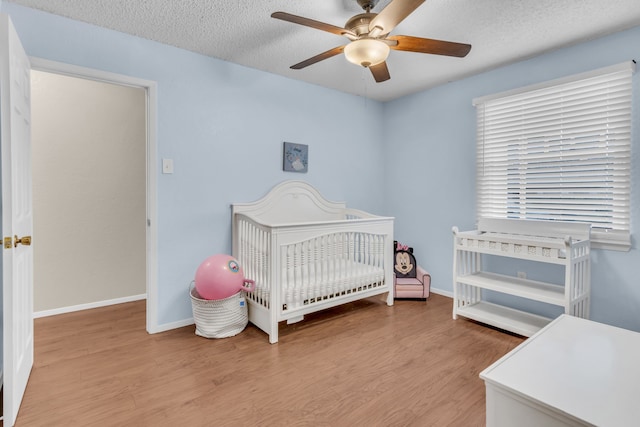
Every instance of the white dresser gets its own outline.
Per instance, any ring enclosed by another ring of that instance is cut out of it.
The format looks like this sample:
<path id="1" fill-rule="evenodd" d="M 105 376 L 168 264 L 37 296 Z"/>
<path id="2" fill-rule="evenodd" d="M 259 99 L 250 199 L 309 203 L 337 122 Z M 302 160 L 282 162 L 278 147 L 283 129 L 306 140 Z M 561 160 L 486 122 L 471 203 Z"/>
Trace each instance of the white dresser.
<path id="1" fill-rule="evenodd" d="M 640 333 L 635 332 L 563 314 L 485 370 L 479 374 L 486 384 L 486 418 L 488 427 L 500 426 L 539 427 L 595 425 L 605 427 L 612 426 L 640 426 Z"/>

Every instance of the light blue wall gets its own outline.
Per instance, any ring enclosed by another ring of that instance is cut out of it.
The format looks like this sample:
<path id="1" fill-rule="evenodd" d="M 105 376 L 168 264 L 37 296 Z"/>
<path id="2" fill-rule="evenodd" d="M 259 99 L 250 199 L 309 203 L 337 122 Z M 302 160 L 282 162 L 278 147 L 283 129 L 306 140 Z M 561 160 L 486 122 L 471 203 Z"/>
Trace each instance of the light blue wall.
<path id="1" fill-rule="evenodd" d="M 626 61 L 640 56 L 640 27 L 488 72 L 384 104 L 223 62 L 171 47 L 28 9 L 4 2 L 2 11 L 10 14 L 29 55 L 132 76 L 158 82 L 158 156 L 175 159 L 174 175 L 158 175 L 160 324 L 170 324 L 192 316 L 186 289 L 200 260 L 212 253 L 230 251 L 230 202 L 254 200 L 282 179 L 301 178 L 313 183 L 330 199 L 347 201 L 353 207 L 396 216 L 396 238 L 414 247 L 419 262 L 433 274 L 433 287 L 450 293 L 452 289 L 452 225 L 471 230 L 475 222 L 475 112 L 470 100 L 477 97 Z M 640 331 L 640 260 L 635 238 L 631 252 L 623 253 L 596 250 L 593 254 L 593 319 Z M 281 152 L 283 140 L 310 145 L 310 171 L 305 176 L 281 172 Z M 638 108 L 634 112 L 633 225 L 640 222 L 638 206 Z M 634 78 L 634 103 L 640 102 L 638 74 Z M 497 265 L 503 269 L 525 269 L 529 266 Z M 548 273 L 534 269 L 528 276 L 544 276 Z"/>
<path id="2" fill-rule="evenodd" d="M 464 230 L 475 228 L 475 110 L 471 105 L 474 98 L 640 58 L 640 26 L 632 29 L 504 67 L 385 104 L 386 156 L 393 169 L 387 180 L 387 200 L 396 219 L 396 239 L 414 247 L 418 262 L 432 273 L 432 286 L 452 293 L 452 225 Z M 640 258 L 636 236 L 632 239 L 633 247 L 629 252 L 594 250 L 592 258 L 592 319 L 598 321 L 640 331 Z M 634 98 L 632 156 L 632 231 L 637 232 L 640 221 L 639 197 L 640 193 L 640 130 L 638 126 L 640 110 L 640 72 L 634 75 Z M 526 271 L 531 278 L 562 283 L 562 271 L 547 272 L 545 267 L 493 261 L 495 269 L 515 275 L 516 271 Z M 531 307 L 543 314 L 552 312 L 551 307 Z M 530 306 L 525 301 L 512 301 L 515 306 Z"/>
<path id="3" fill-rule="evenodd" d="M 286 179 L 303 179 L 315 185 L 329 199 L 348 202 L 352 207 L 375 212 L 384 212 L 384 199 L 373 188 L 382 188 L 384 163 L 381 137 L 382 125 L 375 118 L 381 116 L 382 107 L 380 103 L 322 88 L 149 41 L 7 3 L 3 10 L 10 15 L 28 55 L 155 81 L 158 85 L 158 158 L 173 158 L 175 169 L 174 175 L 158 175 L 158 250 L 159 322 L 162 326 L 192 317 L 188 288 L 197 267 L 209 254 L 230 253 L 230 203 L 254 200 L 262 196 L 275 184 Z M 282 141 L 309 144 L 309 173 L 301 174 L 282 172 Z M 125 244 L 127 236 L 114 236 Z"/>

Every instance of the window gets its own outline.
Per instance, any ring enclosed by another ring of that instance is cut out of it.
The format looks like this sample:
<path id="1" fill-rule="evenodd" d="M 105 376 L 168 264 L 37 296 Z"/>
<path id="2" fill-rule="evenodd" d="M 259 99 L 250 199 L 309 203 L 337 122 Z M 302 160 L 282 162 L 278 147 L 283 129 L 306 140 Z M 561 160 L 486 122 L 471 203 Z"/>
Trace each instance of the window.
<path id="1" fill-rule="evenodd" d="M 628 250 L 630 246 L 630 190 L 632 77 L 636 63 L 631 62 L 518 90 L 475 99 L 474 104 L 477 109 L 477 212 L 479 217 L 507 218 L 588 222 L 592 224 L 592 242 L 594 247 Z"/>

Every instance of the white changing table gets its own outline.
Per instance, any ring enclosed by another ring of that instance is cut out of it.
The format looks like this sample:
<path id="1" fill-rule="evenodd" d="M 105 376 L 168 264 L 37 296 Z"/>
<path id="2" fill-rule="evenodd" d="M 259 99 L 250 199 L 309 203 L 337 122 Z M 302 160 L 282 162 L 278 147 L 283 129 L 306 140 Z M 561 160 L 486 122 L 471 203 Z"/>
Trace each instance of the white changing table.
<path id="1" fill-rule="evenodd" d="M 486 427 L 503 426 L 533 427 L 572 426 L 640 426 L 640 333 L 635 332 L 563 314 L 485 370 L 479 374 L 486 384 Z"/>

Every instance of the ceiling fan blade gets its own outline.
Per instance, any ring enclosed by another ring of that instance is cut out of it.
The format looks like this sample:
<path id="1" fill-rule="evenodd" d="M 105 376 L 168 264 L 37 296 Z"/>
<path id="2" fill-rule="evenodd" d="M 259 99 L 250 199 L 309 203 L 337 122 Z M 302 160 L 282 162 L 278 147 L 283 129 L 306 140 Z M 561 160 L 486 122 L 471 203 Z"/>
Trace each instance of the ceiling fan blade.
<path id="1" fill-rule="evenodd" d="M 355 34 L 344 28 L 307 18 L 283 12 L 274 12 L 270 17 L 317 29 L 338 35 L 345 36 L 351 39 L 358 38 Z"/>
<path id="2" fill-rule="evenodd" d="M 383 82 L 390 79 L 390 74 L 385 61 L 376 65 L 369 67 L 374 78 L 377 83 Z"/>
<path id="3" fill-rule="evenodd" d="M 314 64 L 323 60 L 330 58 L 343 52 L 345 46 L 340 46 L 335 48 L 334 48 L 303 61 L 292 66 L 289 68 L 298 70 Z"/>
<path id="4" fill-rule="evenodd" d="M 395 45 L 390 45 L 391 49 L 396 50 L 441 55 L 459 57 L 465 57 L 471 49 L 471 45 L 467 44 L 431 39 L 400 35 L 387 37 L 387 40 L 395 41 L 399 42 Z"/>
<path id="5" fill-rule="evenodd" d="M 369 25 L 369 37 L 376 37 L 390 33 L 397 25 L 420 6 L 426 0 L 394 0 L 386 6 L 376 17 L 372 19 Z"/>

